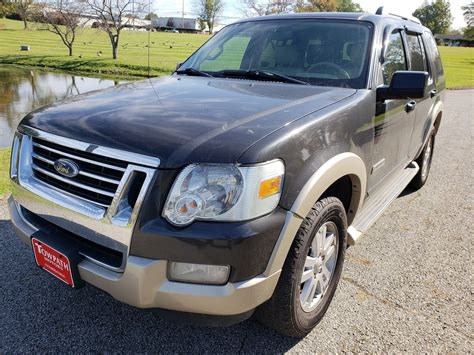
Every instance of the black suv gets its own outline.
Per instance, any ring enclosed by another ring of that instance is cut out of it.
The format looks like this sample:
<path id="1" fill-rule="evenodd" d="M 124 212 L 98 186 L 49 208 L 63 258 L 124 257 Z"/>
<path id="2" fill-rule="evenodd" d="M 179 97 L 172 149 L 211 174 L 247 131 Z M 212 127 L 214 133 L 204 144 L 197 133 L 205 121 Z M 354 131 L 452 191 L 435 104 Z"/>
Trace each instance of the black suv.
<path id="1" fill-rule="evenodd" d="M 27 115 L 20 124 L 13 143 L 11 173 L 13 192 L 9 202 L 13 223 L 20 238 L 33 248 L 36 264 L 76 289 L 88 282 L 127 304 L 142 308 L 156 308 L 215 316 L 225 322 L 242 320 L 254 314 L 260 321 L 290 336 L 305 336 L 318 322 L 328 308 L 341 275 L 346 248 L 361 236 L 408 184 L 419 189 L 428 177 L 435 139 L 443 111 L 445 80 L 439 54 L 431 32 L 417 21 L 392 15 L 340 13 L 306 13 L 247 19 L 226 27 L 183 62 L 172 76 L 125 84 L 115 88 L 87 94 L 39 109 Z"/>

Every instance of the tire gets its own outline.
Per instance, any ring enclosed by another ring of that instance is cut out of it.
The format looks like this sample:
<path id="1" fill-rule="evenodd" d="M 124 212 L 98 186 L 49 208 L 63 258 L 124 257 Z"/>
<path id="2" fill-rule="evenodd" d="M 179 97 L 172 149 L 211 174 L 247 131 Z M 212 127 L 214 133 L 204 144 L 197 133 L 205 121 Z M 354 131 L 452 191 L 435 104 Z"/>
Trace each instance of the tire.
<path id="1" fill-rule="evenodd" d="M 431 166 L 433 154 L 434 152 L 435 136 L 436 135 L 432 134 L 429 139 L 419 156 L 415 161 L 416 161 L 419 167 L 419 171 L 418 172 L 410 183 L 409 186 L 415 190 L 419 189 L 424 186 L 428 178 Z"/>
<path id="2" fill-rule="evenodd" d="M 319 323 L 328 308 L 336 289 L 341 275 L 347 243 L 347 222 L 345 209 L 340 200 L 334 197 L 328 197 L 317 202 L 302 223 L 293 242 L 283 267 L 282 272 L 273 296 L 256 310 L 255 316 L 258 321 L 271 328 L 287 336 L 296 337 L 304 337 Z M 325 259 L 324 255 L 317 258 L 315 253 L 316 245 L 329 245 L 332 240 L 335 249 L 328 248 L 327 255 L 332 255 Z M 324 266 L 307 266 L 313 259 L 325 262 Z M 332 270 L 329 279 L 324 277 L 325 273 L 321 269 Z M 311 275 L 308 280 L 302 283 L 303 269 L 306 276 Z M 312 289 L 316 290 L 314 296 L 309 293 Z M 315 287 L 310 288 L 311 282 L 315 282 Z M 332 230 L 335 237 L 329 237 Z M 327 286 L 321 287 L 324 282 L 325 280 Z M 334 264 L 332 259 L 336 257 Z M 324 232 L 325 237 L 321 239 Z M 321 240 L 325 241 L 321 244 Z"/>

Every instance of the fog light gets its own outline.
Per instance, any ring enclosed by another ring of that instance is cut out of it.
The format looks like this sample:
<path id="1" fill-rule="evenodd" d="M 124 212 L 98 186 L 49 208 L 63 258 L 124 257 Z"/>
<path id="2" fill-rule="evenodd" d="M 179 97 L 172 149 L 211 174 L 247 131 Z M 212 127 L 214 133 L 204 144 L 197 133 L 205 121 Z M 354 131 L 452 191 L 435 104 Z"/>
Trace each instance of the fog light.
<path id="1" fill-rule="evenodd" d="M 168 262 L 168 278 L 173 281 L 187 282 L 192 283 L 221 285 L 226 283 L 229 277 L 230 270 L 229 266 L 208 265 L 176 262 Z"/>

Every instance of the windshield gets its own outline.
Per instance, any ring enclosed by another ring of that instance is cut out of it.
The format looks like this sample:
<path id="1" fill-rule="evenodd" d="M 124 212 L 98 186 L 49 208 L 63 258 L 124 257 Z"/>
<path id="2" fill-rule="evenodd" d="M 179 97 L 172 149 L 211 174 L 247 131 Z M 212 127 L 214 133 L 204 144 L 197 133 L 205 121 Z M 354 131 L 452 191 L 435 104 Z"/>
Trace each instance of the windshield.
<path id="1" fill-rule="evenodd" d="M 369 48 L 372 26 L 364 22 L 311 19 L 280 19 L 238 23 L 225 28 L 190 57 L 179 69 L 179 73 L 187 73 L 199 71 L 201 75 L 209 74 L 218 77 L 225 77 L 230 70 L 234 78 L 238 73 L 258 72 L 271 73 L 296 79 L 315 85 L 361 88 L 365 87 L 368 67 Z M 259 79 L 257 75 L 251 78 L 247 74 L 246 79 Z M 270 76 L 261 76 L 263 80 Z"/>

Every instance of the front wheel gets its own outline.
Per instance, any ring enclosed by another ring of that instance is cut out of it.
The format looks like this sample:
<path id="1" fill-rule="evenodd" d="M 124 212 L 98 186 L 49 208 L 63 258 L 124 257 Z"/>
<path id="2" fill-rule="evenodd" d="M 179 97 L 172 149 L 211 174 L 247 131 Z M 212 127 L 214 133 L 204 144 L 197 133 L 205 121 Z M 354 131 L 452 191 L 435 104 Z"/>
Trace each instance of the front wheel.
<path id="1" fill-rule="evenodd" d="M 416 161 L 419 166 L 419 170 L 418 172 L 410 183 L 410 186 L 415 189 L 420 189 L 426 182 L 428 178 L 431 166 L 434 149 L 435 137 L 433 133 L 428 140 L 425 146 L 420 155 L 416 160 Z"/>
<path id="2" fill-rule="evenodd" d="M 302 337 L 308 334 L 322 318 L 329 306 L 341 275 L 347 241 L 347 225 L 345 209 L 340 200 L 332 196 L 319 201 L 314 205 L 302 224 L 293 242 L 286 260 L 275 292 L 271 299 L 257 309 L 256 316 L 259 321 L 285 335 L 295 337 Z"/>

